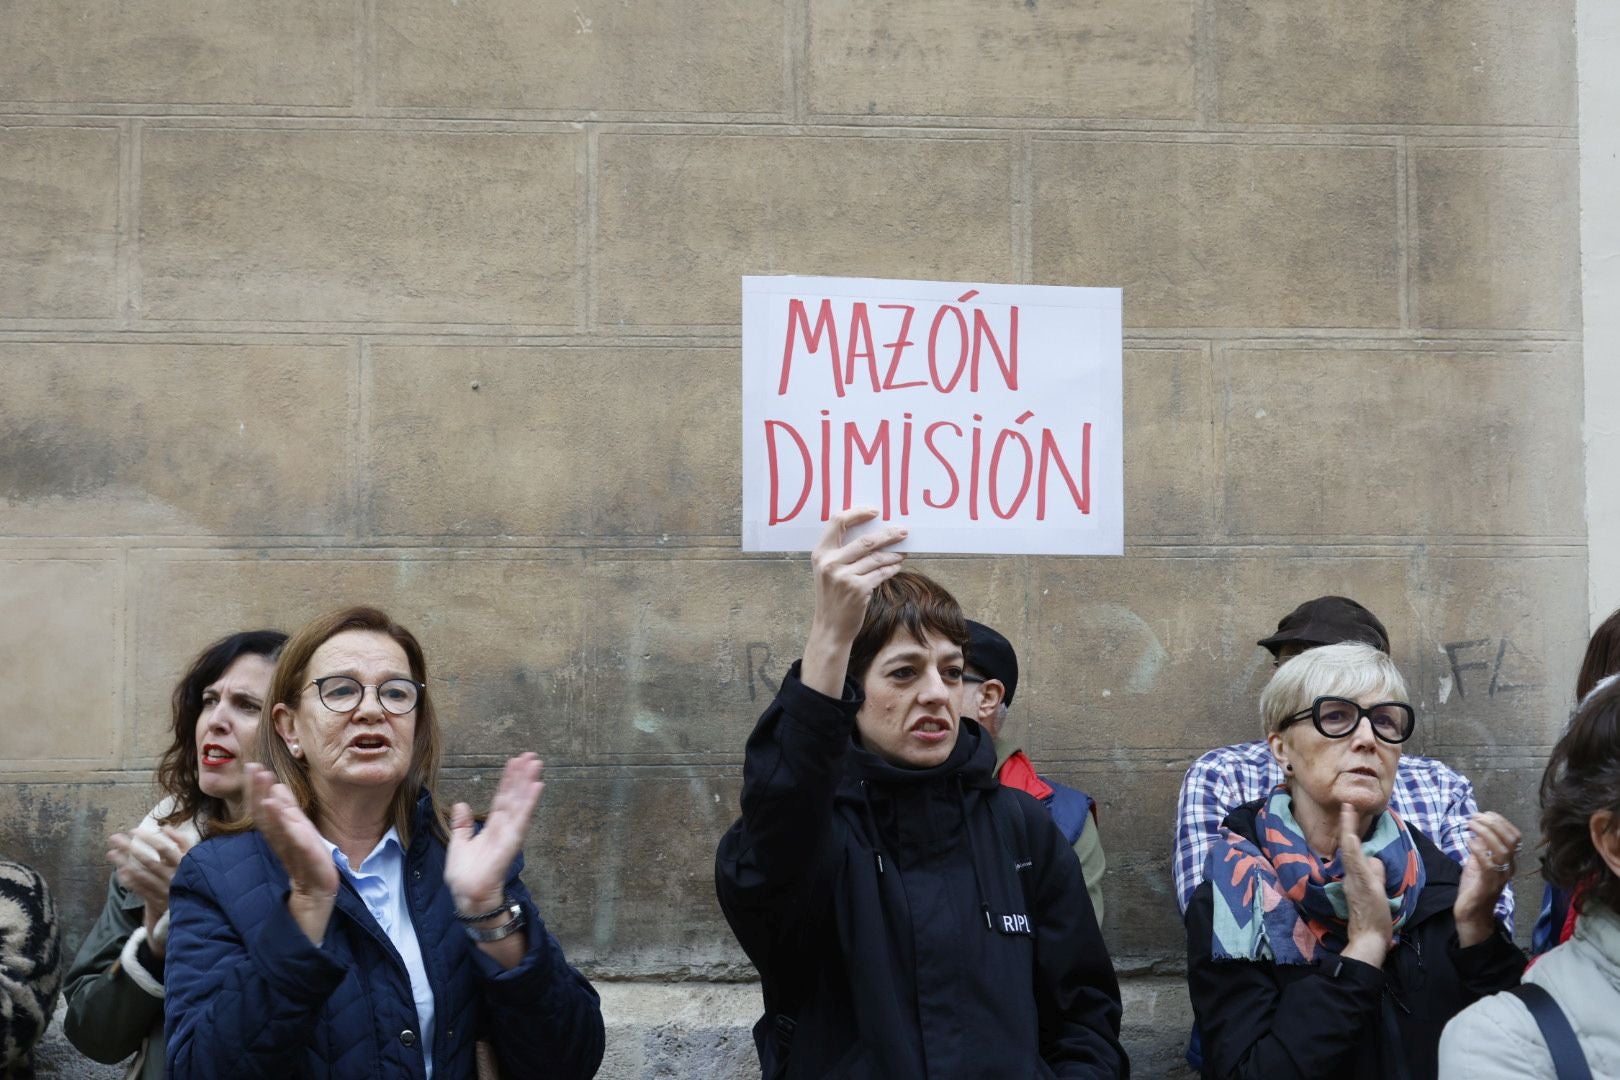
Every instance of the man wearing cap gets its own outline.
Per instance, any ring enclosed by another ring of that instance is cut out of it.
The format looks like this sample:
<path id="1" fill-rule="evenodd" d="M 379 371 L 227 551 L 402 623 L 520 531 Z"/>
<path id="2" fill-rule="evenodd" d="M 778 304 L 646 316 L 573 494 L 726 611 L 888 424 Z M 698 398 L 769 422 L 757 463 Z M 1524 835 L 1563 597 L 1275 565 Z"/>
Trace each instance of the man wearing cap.
<path id="1" fill-rule="evenodd" d="M 1229 811 L 1265 796 L 1285 778 L 1264 740 L 1213 749 L 1195 761 L 1185 776 L 1179 796 L 1173 869 L 1179 906 L 1184 915 L 1194 890 L 1203 880 L 1206 857 Z M 1478 811 L 1469 780 L 1434 758 L 1402 754 L 1390 806 L 1404 820 L 1421 831 L 1454 860 L 1463 863 L 1468 856 L 1469 817 Z M 1292 657 L 1317 646 L 1359 641 L 1389 653 L 1389 639 L 1383 624 L 1363 605 L 1342 596 L 1323 596 L 1303 603 L 1279 621 L 1276 633 L 1256 643 L 1272 652 L 1274 670 Z M 1513 893 L 1510 885 L 1498 901 L 1497 917 L 1512 927 Z"/>
<path id="2" fill-rule="evenodd" d="M 1099 928 L 1104 914 L 1102 878 L 1107 865 L 1095 822 L 1095 803 L 1086 793 L 1040 776 L 1006 726 L 1006 718 L 1018 684 L 1018 664 L 1015 651 L 1006 637 L 982 623 L 967 619 L 969 637 L 963 681 L 967 688 L 963 712 L 977 721 L 992 738 L 997 758 L 996 775 L 1002 785 L 1022 790 L 1041 801 L 1077 855 Z"/>

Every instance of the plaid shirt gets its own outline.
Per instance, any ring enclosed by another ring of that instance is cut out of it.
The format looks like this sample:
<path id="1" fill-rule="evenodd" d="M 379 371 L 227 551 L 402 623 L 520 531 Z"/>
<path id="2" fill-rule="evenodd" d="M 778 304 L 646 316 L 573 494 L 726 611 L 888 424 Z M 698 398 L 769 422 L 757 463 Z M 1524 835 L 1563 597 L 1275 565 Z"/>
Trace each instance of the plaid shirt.
<path id="1" fill-rule="evenodd" d="M 1179 905 L 1183 914 L 1204 875 L 1208 853 L 1228 813 L 1239 806 L 1263 797 L 1286 779 L 1264 740 L 1213 749 L 1195 761 L 1186 774 L 1179 796 L 1173 869 Z M 1478 811 L 1470 781 L 1434 758 L 1402 755 L 1400 760 L 1390 808 L 1460 864 L 1467 856 L 1468 817 Z M 1513 926 L 1514 895 L 1510 884 L 1498 900 L 1497 915 L 1509 928 Z"/>

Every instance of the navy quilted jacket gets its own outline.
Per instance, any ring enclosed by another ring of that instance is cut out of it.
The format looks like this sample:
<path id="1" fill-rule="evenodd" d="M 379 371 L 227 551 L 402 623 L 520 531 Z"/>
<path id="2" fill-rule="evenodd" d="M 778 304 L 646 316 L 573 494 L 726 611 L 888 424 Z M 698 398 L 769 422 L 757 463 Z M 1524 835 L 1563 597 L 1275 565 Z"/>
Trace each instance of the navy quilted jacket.
<path id="1" fill-rule="evenodd" d="M 313 946 L 286 910 L 288 876 L 262 837 L 253 832 L 210 839 L 188 852 L 173 881 L 165 980 L 167 1067 L 172 1078 L 424 1077 L 425 1069 L 408 970 L 346 877 L 322 946 Z M 404 870 L 413 923 L 435 994 L 435 1080 L 475 1076 L 475 1040 L 492 1041 L 505 1077 L 586 1078 L 593 1076 L 603 1055 L 604 1029 L 597 995 L 585 978 L 569 966 L 520 879 L 521 857 L 513 864 L 506 889 L 527 912 L 529 948 L 520 966 L 506 972 L 479 950 L 456 922 L 443 874 L 445 847 L 429 830 L 431 803 L 422 795 Z"/>

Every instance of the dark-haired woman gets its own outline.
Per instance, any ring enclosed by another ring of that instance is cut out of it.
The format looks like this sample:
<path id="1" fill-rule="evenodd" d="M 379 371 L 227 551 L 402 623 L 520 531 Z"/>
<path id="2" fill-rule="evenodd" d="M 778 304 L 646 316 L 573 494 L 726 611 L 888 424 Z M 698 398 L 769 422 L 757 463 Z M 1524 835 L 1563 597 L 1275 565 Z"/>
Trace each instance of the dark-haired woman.
<path id="1" fill-rule="evenodd" d="M 813 556 L 817 600 L 803 660 L 793 666 L 747 742 L 741 817 L 720 842 L 715 873 L 720 902 L 734 933 L 761 974 L 766 1007 L 754 1036 L 764 1077 L 1121 1077 L 1129 1070 L 1119 1039 L 1120 1005 L 1117 984 L 1075 857 L 1041 803 L 994 780 L 995 754 L 990 738 L 961 713 L 966 625 L 956 601 L 930 578 L 900 571 L 903 555 L 886 549 L 905 534 L 891 527 L 846 541 L 845 529 L 873 519 L 875 511 L 857 509 L 834 517 Z"/>
<path id="2" fill-rule="evenodd" d="M 113 1063 L 132 1056 L 126 1075 L 157 1080 L 163 1076 L 163 1003 L 169 885 L 182 856 L 214 824 L 244 815 L 247 795 L 243 765 L 253 746 L 276 655 L 287 638 L 279 631 L 261 630 L 233 634 L 211 644 L 195 659 L 172 693 L 170 743 L 157 770 L 157 783 L 165 796 L 134 831 L 110 837 L 108 856 L 114 866 L 105 907 L 83 943 L 68 974 L 65 1034 L 79 1050 L 98 1062 Z"/>
<path id="3" fill-rule="evenodd" d="M 1574 901 L 1578 914 L 1572 938 L 1540 957 L 1526 972 L 1523 981 L 1548 993 L 1570 1027 L 1592 1077 L 1620 1077 L 1620 874 L 1620 680 L 1600 684 L 1583 703 L 1553 751 L 1541 782 L 1543 873 L 1552 884 L 1566 888 L 1582 885 Z M 1440 1044 L 1440 1074 L 1443 1080 L 1517 1080 L 1559 1077 L 1546 1041 L 1524 1001 L 1511 994 L 1496 994 L 1464 1010 L 1446 1028 Z"/>
<path id="4" fill-rule="evenodd" d="M 1578 708 L 1603 680 L 1620 673 L 1620 610 L 1616 610 L 1600 625 L 1590 638 L 1577 679 L 1575 694 Z M 1544 888 L 1541 908 L 1532 935 L 1531 953 L 1537 956 L 1568 940 L 1573 932 L 1577 913 L 1572 902 L 1572 890 L 1549 883 Z"/>

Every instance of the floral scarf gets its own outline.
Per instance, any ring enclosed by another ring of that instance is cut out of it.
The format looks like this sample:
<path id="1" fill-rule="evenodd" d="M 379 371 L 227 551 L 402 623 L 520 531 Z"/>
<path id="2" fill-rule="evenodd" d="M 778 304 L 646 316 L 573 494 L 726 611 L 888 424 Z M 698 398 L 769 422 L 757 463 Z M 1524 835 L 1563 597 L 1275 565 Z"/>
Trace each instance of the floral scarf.
<path id="1" fill-rule="evenodd" d="M 1338 853 L 1326 864 L 1312 851 L 1292 813 L 1292 800 L 1285 786 L 1278 786 L 1255 816 L 1256 843 L 1225 828 L 1210 853 L 1206 876 L 1214 888 L 1212 958 L 1303 965 L 1316 962 L 1324 951 L 1336 954 L 1347 944 L 1347 911 L 1342 882 L 1344 870 Z M 1383 865 L 1394 930 L 1398 932 L 1413 915 L 1426 878 L 1422 861 L 1405 823 L 1388 809 L 1377 820 L 1370 838 L 1363 841 L 1363 851 Z"/>

